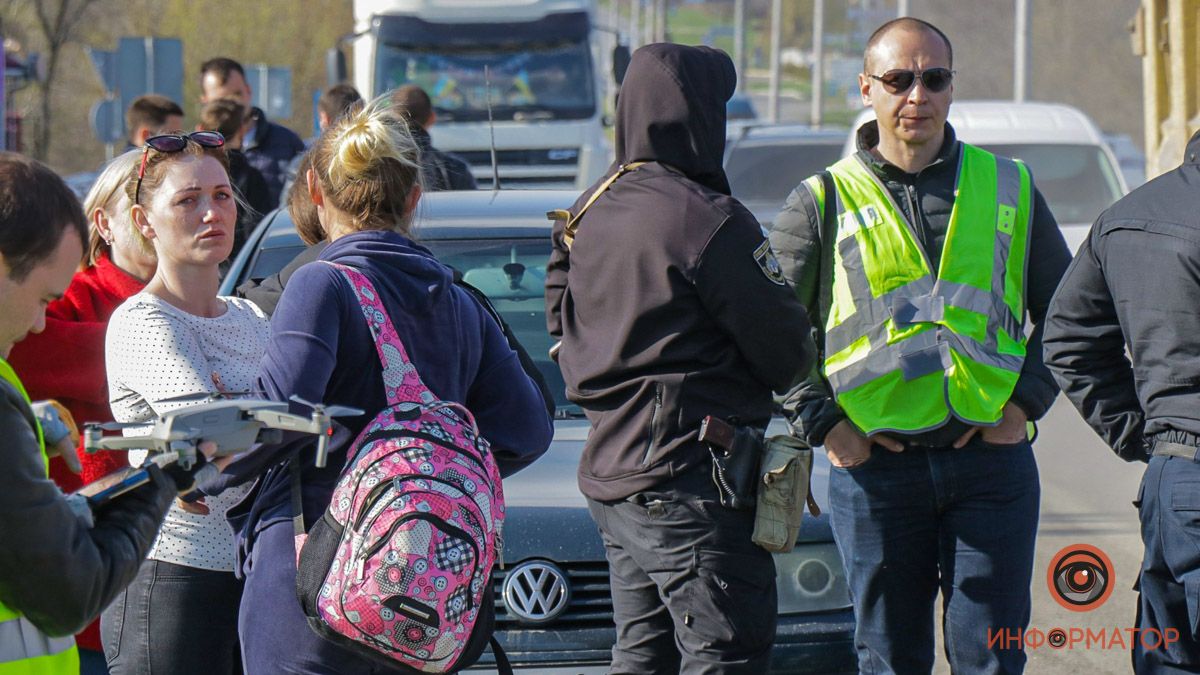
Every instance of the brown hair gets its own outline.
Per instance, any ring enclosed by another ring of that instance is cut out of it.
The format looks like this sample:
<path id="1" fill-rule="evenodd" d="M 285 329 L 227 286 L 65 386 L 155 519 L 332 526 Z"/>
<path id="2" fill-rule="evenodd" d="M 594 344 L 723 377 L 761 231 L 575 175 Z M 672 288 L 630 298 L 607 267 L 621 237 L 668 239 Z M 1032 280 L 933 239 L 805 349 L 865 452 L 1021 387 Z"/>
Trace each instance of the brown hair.
<path id="1" fill-rule="evenodd" d="M 162 130 L 171 116 L 184 117 L 184 112 L 180 106 L 168 97 L 156 94 L 146 94 L 133 99 L 126 112 L 126 123 L 127 131 L 131 134 L 140 127 L 146 127 L 157 133 Z"/>
<path id="2" fill-rule="evenodd" d="M 207 148 L 189 140 L 181 151 L 170 153 L 157 151 L 147 146 L 142 150 L 146 154 L 144 176 L 142 180 L 140 196 L 141 204 L 145 204 L 149 196 L 153 195 L 160 186 L 165 172 L 163 165 L 169 161 L 187 156 L 207 156 L 215 158 L 227 172 L 229 167 L 226 153 L 223 147 Z M 125 191 L 132 204 L 138 204 L 137 188 L 138 174 L 141 163 L 140 161 L 132 168 L 125 185 Z"/>
<path id="3" fill-rule="evenodd" d="M 336 122 L 343 116 L 362 107 L 363 99 L 359 92 L 352 86 L 348 84 L 339 84 L 331 87 L 323 93 L 318 102 L 318 110 L 324 114 L 331 124 Z"/>
<path id="4" fill-rule="evenodd" d="M 396 230 L 408 235 L 409 221 L 407 207 L 414 187 L 421 184 L 419 150 L 409 131 L 407 123 L 392 110 L 386 98 L 380 96 L 360 111 L 349 114 L 322 134 L 312 152 L 312 162 L 324 196 L 334 207 L 350 215 L 353 230 Z"/>
<path id="5" fill-rule="evenodd" d="M 235 60 L 225 57 L 217 57 L 205 61 L 201 66 L 200 72 L 202 78 L 210 72 L 216 74 L 221 85 L 225 84 L 233 72 L 237 72 L 245 80 L 245 72 L 242 66 Z"/>
<path id="6" fill-rule="evenodd" d="M 44 164 L 19 154 L 10 152 L 0 152 L 0 254 L 9 270 L 8 277 L 18 283 L 24 280 L 30 272 L 53 254 L 67 230 L 72 229 L 78 234 L 81 244 L 86 238 L 86 221 L 76 196 L 60 177 Z"/>
<path id="7" fill-rule="evenodd" d="M 104 240 L 92 222 L 92 216 L 96 210 L 102 210 L 109 214 L 110 221 L 117 221 L 115 209 L 123 197 L 126 180 L 131 170 L 136 170 L 142 153 L 138 150 L 130 150 L 114 158 L 105 166 L 88 193 L 84 201 L 84 212 L 89 228 L 89 235 L 85 263 L 88 267 L 93 266 L 101 254 L 111 254 L 111 247 Z M 133 226 L 126 213 L 121 215 L 125 226 L 131 229 L 137 240 L 141 240 L 140 232 Z"/>
<path id="8" fill-rule="evenodd" d="M 425 126 L 433 115 L 433 108 L 431 98 L 420 86 L 413 84 L 407 84 L 393 91 L 391 95 L 391 102 L 397 113 L 406 117 L 412 122 L 420 126 Z"/>
<path id="9" fill-rule="evenodd" d="M 246 109 L 240 101 L 230 98 L 219 98 L 204 105 L 201 110 L 199 123 L 203 129 L 218 132 L 228 139 L 234 138 L 240 131 L 246 116 Z"/>
<path id="10" fill-rule="evenodd" d="M 295 179 L 290 188 L 286 202 L 286 208 L 301 239 L 305 244 L 311 246 L 325 239 L 326 234 L 319 220 L 316 207 L 312 200 L 307 188 L 307 173 L 312 167 L 312 161 L 313 151 L 304 154 L 299 161 Z"/>

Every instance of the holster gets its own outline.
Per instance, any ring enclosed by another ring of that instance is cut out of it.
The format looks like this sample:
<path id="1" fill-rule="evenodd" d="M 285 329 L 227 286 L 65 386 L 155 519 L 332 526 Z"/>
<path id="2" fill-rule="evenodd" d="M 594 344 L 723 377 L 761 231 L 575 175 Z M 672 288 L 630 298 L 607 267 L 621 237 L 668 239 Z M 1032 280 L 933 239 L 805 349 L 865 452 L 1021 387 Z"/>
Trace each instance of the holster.
<path id="1" fill-rule="evenodd" d="M 708 415 L 701 424 L 700 440 L 707 445 L 713 460 L 712 476 L 719 493 L 721 505 L 736 510 L 749 510 L 754 508 L 756 503 L 759 472 L 763 454 L 765 429 L 756 427 L 741 425 L 736 426 L 719 418 Z"/>

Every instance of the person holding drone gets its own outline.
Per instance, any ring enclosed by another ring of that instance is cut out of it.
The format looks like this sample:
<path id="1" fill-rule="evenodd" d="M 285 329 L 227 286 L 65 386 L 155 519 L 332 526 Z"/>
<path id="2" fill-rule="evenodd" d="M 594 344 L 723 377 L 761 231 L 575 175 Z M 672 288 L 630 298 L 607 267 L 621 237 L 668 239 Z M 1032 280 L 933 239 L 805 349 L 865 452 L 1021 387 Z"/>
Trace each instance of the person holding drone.
<path id="1" fill-rule="evenodd" d="M 5 439 L 0 454 L 5 470 L 0 473 L 0 672 L 45 673 L 79 672 L 78 656 L 72 634 L 89 622 L 133 579 L 158 530 L 167 509 L 177 493 L 190 490 L 194 481 L 190 473 L 149 467 L 150 482 L 93 512 L 82 497 L 67 497 L 49 480 L 43 435 L 21 383 L 5 359 L 15 342 L 44 328 L 46 303 L 62 295 L 82 259 L 87 230 L 82 208 L 68 186 L 45 165 L 20 155 L 0 152 L 0 434 Z"/>

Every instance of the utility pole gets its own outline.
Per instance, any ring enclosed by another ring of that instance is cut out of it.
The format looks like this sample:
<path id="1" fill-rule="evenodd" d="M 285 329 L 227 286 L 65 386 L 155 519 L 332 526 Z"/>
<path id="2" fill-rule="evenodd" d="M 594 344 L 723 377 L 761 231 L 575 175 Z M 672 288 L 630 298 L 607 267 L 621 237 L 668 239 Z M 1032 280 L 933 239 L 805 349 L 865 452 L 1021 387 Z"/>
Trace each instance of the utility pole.
<path id="1" fill-rule="evenodd" d="M 629 46 L 631 51 L 636 50 L 641 43 L 641 18 L 640 14 L 641 6 L 641 0 L 630 0 L 630 11 L 628 31 L 629 41 Z"/>
<path id="2" fill-rule="evenodd" d="M 909 8 L 909 0 L 897 0 L 897 18 L 901 18 L 906 17 L 910 15 Z"/>
<path id="3" fill-rule="evenodd" d="M 745 0 L 734 0 L 734 57 L 737 74 L 737 91 L 741 92 L 745 91 L 745 82 L 747 78 L 746 64 L 745 33 Z"/>
<path id="4" fill-rule="evenodd" d="M 655 0 L 657 6 L 655 16 L 655 38 L 657 42 L 665 42 L 667 39 L 666 35 L 667 31 L 667 22 L 668 0 Z"/>
<path id="5" fill-rule="evenodd" d="M 1022 102 L 1027 99 L 1028 89 L 1028 41 L 1030 26 L 1029 0 L 1015 0 L 1014 43 L 1014 67 L 1013 78 L 1014 82 L 1013 99 L 1017 102 Z"/>
<path id="6" fill-rule="evenodd" d="M 771 0 L 771 28 L 770 51 L 770 71 L 768 97 L 768 122 L 775 123 L 779 121 L 780 67 L 781 32 L 782 14 L 782 0 Z"/>
<path id="7" fill-rule="evenodd" d="M 642 35 L 646 36 L 643 41 L 648 44 L 651 42 L 658 42 L 658 38 L 654 35 L 654 28 L 656 21 L 655 15 L 659 10 L 659 4 L 658 0 L 647 0 L 646 5 L 646 22 L 642 26 Z"/>
<path id="8" fill-rule="evenodd" d="M 823 67 L 824 57 L 823 41 L 824 25 L 824 0 L 814 0 L 813 21 L 813 60 L 811 68 L 811 106 L 810 119 L 812 127 L 819 127 L 822 123 L 823 91 L 824 71 Z"/>
<path id="9" fill-rule="evenodd" d="M 8 124 L 7 123 L 7 109 L 6 102 L 7 94 L 4 77 L 0 76 L 0 151 L 6 150 Z M 4 57 L 4 64 L 3 68 L 6 69 L 7 58 L 4 43 L 3 20 L 0 16 L 0 56 Z"/>

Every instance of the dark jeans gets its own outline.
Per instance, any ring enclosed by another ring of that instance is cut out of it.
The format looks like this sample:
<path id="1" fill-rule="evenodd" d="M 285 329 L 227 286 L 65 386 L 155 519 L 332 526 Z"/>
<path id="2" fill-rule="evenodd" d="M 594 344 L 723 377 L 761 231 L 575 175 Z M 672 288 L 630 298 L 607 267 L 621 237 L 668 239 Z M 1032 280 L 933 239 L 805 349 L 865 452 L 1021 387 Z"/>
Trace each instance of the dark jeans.
<path id="1" fill-rule="evenodd" d="M 861 674 L 931 673 L 934 662 L 934 601 L 940 589 L 944 613 L 943 627 L 946 655 L 954 673 L 1020 673 L 1026 658 L 1021 647 L 988 650 L 988 631 L 1023 631 L 1030 619 L 1030 588 L 1040 493 L 1036 463 L 1029 444 L 993 445 L 974 440 L 962 449 L 911 447 L 897 454 L 875 445 L 867 462 L 850 469 L 832 469 L 829 494 L 832 527 L 846 570 L 857 622 L 855 641 Z"/>
<path id="2" fill-rule="evenodd" d="M 101 635 L 110 672 L 114 675 L 219 675 L 241 673 L 237 631 L 237 618 L 242 586 L 233 573 L 206 570 L 147 559 L 142 565 L 134 581 L 103 613 L 101 619 Z"/>
<path id="3" fill-rule="evenodd" d="M 740 673 L 760 675 L 766 671 L 775 633 L 777 606 L 773 556 L 752 543 L 753 512 L 738 512 L 721 507 L 707 466 L 687 473 L 623 501 L 603 503 L 588 499 L 589 507 L 607 549 L 617 641 L 612 651 L 611 674 Z"/>
<path id="4" fill-rule="evenodd" d="M 1153 457 L 1143 477 L 1139 500 L 1142 537 L 1145 549 L 1138 585 L 1140 591 L 1137 624 L 1141 630 L 1156 629 L 1159 639 L 1148 635 L 1144 646 L 1141 640 L 1134 640 L 1133 662 L 1135 673 L 1200 673 L 1200 530 L 1200 463 L 1177 457 Z M 1178 640 L 1166 647 L 1157 644 L 1164 632 L 1171 629 L 1178 630 Z"/>

